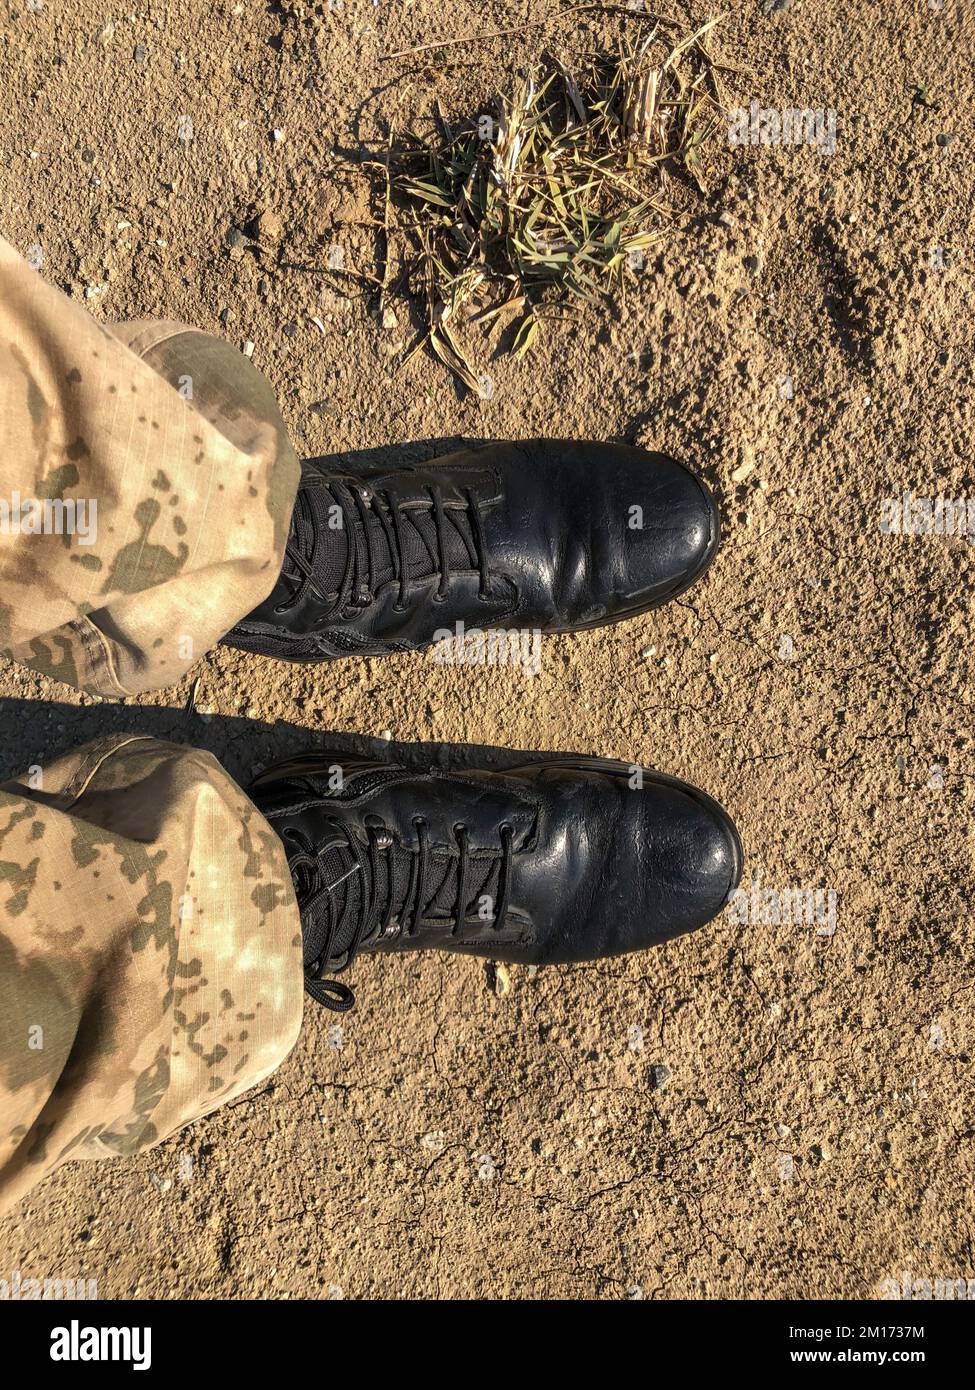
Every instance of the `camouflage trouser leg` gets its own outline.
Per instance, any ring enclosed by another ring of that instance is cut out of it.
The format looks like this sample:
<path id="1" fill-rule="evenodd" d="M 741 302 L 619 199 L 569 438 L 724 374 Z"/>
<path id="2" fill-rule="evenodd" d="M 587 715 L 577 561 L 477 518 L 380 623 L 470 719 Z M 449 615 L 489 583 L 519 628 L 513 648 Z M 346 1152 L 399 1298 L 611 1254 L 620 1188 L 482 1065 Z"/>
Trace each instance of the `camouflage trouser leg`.
<path id="1" fill-rule="evenodd" d="M 62 1160 L 132 1155 L 235 1096 L 271 1072 L 291 1049 L 300 1026 L 303 992 L 299 917 L 283 848 L 263 818 L 209 753 L 126 735 L 101 741 L 0 787 L 0 1209 L 7 1207 Z"/>
<path id="2" fill-rule="evenodd" d="M 120 738 L 98 744 L 0 789 L 0 1206 L 9 1204 L 61 1160 L 133 1153 L 256 1083 L 286 1056 L 300 1027 L 302 988 L 299 918 L 283 849 L 257 810 L 209 755 L 144 739 Z M 270 591 L 280 569 L 299 469 L 271 391 L 256 369 L 232 347 L 177 324 L 132 324 L 109 331 L 49 286 L 0 239 L 0 651 L 34 669 L 92 693 L 115 698 L 169 685 Z"/>
<path id="3" fill-rule="evenodd" d="M 136 323 L 108 330 L 46 283 L 0 238 L 0 652 L 80 689 L 115 698 L 173 684 L 188 667 L 269 594 L 280 570 L 299 469 L 270 387 L 253 365 L 230 345 L 175 323 Z"/>

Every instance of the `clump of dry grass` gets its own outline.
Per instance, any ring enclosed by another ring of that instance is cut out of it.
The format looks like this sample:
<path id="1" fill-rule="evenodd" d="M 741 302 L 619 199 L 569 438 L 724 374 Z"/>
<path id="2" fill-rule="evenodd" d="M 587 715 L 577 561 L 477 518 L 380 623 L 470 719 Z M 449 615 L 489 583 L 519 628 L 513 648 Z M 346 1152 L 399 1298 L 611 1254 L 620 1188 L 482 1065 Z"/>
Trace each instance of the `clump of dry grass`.
<path id="1" fill-rule="evenodd" d="M 655 31 L 638 44 L 575 74 L 554 58 L 537 77 L 498 97 L 492 109 L 454 129 L 440 115 L 435 138 L 405 135 L 390 152 L 389 191 L 414 214 L 403 228 L 410 245 L 410 285 L 422 294 L 426 332 L 406 357 L 427 344 L 465 385 L 477 392 L 479 379 L 457 333 L 468 319 L 487 326 L 493 335 L 503 324 L 512 327 L 511 350 L 519 356 L 531 349 L 546 316 L 573 304 L 593 303 L 624 288 L 629 268 L 666 232 L 668 167 L 679 164 L 696 180 L 695 166 L 700 146 L 714 130 L 721 108 L 717 66 L 707 50 L 707 37 L 718 18 L 679 40 Z"/>

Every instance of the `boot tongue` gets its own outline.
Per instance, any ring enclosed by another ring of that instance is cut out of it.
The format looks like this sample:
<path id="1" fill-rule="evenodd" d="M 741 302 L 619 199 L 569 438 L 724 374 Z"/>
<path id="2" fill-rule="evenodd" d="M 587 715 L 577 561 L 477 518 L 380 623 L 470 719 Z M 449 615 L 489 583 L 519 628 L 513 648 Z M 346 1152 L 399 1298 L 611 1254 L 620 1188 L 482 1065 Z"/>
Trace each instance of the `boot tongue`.
<path id="1" fill-rule="evenodd" d="M 401 510 L 399 531 L 402 538 L 402 560 L 408 580 L 420 580 L 440 572 L 442 564 L 432 506 L 424 509 Z M 452 510 L 444 510 L 443 540 L 448 566 L 453 571 L 476 569 L 477 559 L 468 513 Z M 370 506 L 366 514 L 374 559 L 373 590 L 397 576 L 386 528 Z M 368 573 L 368 552 L 363 521 L 357 509 L 347 510 L 348 524 L 352 525 L 356 548 L 357 573 L 365 577 Z"/>
<path id="2" fill-rule="evenodd" d="M 299 488 L 293 510 L 288 541 L 289 548 L 294 547 L 312 568 L 315 583 L 322 594 L 339 593 L 348 566 L 349 548 L 346 526 L 338 528 L 330 524 L 336 515 L 343 516 L 343 509 L 333 510 L 339 503 L 329 490 L 313 487 Z"/>
<path id="3" fill-rule="evenodd" d="M 314 487 L 299 488 L 292 516 L 288 546 L 302 556 L 313 575 L 315 586 L 322 595 L 339 594 L 348 575 L 351 543 L 354 556 L 352 595 L 365 583 L 369 574 L 368 528 L 373 558 L 372 591 L 397 576 L 387 531 L 372 507 L 367 507 L 365 521 L 345 489 Z M 440 572 L 442 563 L 439 552 L 436 523 L 431 508 L 400 512 L 400 533 L 407 581 L 423 579 Z M 443 540 L 448 566 L 453 572 L 477 567 L 477 555 L 467 512 L 444 510 Z M 303 582 L 297 573 L 292 582 Z M 336 518 L 341 518 L 342 525 L 335 525 Z"/>
<path id="4" fill-rule="evenodd" d="M 335 959 L 344 956 L 352 943 L 364 899 L 369 897 L 369 885 L 349 850 L 337 846 L 322 857 L 322 884 L 336 885 L 330 894 L 336 919 L 340 921 L 348 906 L 348 914 L 342 930 L 336 934 L 333 950 Z M 387 905 L 392 897 L 392 919 L 401 917 L 410 888 L 413 853 L 395 844 L 378 855 L 378 879 L 376 887 L 376 908 L 360 941 L 367 942 L 385 919 Z M 442 857 L 430 854 L 423 902 L 419 903 L 418 920 L 433 919 L 453 920 L 457 903 L 459 860 L 457 856 Z M 498 856 L 487 859 L 469 857 L 465 915 L 469 913 L 472 905 L 496 883 L 499 866 Z M 365 874 L 372 873 L 367 863 Z"/>

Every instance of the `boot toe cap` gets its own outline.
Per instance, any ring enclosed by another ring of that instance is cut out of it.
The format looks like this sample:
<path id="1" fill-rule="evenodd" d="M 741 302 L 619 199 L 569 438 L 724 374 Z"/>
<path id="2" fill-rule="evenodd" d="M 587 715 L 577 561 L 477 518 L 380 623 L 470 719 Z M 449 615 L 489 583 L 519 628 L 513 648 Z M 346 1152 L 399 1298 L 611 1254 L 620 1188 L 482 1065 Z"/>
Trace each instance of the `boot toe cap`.
<path id="1" fill-rule="evenodd" d="M 642 950 L 696 930 L 713 920 L 727 904 L 740 880 L 743 858 L 740 839 L 731 818 L 718 803 L 695 787 L 660 777 L 646 784 L 640 795 L 643 806 L 620 823 L 625 827 L 615 861 L 610 901 L 602 915 L 602 934 L 606 955 Z"/>
<path id="2" fill-rule="evenodd" d="M 679 595 L 699 578 L 715 556 L 721 540 L 720 513 L 710 489 L 691 469 L 670 456 L 627 445 L 577 442 L 549 448 L 535 459 L 536 514 L 545 515 L 545 491 L 557 490 L 561 515 L 559 539 L 561 561 L 555 583 L 557 608 L 563 628 L 594 626 L 647 611 Z"/>
<path id="3" fill-rule="evenodd" d="M 646 610 L 677 596 L 695 582 L 711 563 L 720 543 L 720 514 L 710 490 L 691 470 L 669 457 L 657 455 L 631 465 L 624 486 L 633 500 L 626 503 L 620 571 L 622 580 L 618 603 L 620 612 Z"/>
<path id="4" fill-rule="evenodd" d="M 589 960 L 640 951 L 703 927 L 722 911 L 740 882 L 743 859 L 742 845 L 732 820 L 717 802 L 695 787 L 644 768 L 640 787 L 632 785 L 632 772 L 597 767 L 602 788 L 594 792 L 574 833 L 568 831 L 558 839 L 552 865 L 558 864 L 559 890 L 534 921 L 541 929 L 531 951 L 534 959 L 542 963 Z"/>
<path id="5" fill-rule="evenodd" d="M 741 877 L 743 853 L 736 827 L 722 806 L 696 788 L 677 785 L 656 796 L 646 843 L 647 933 L 655 940 L 684 934 L 703 926 L 715 917 L 728 902 Z"/>

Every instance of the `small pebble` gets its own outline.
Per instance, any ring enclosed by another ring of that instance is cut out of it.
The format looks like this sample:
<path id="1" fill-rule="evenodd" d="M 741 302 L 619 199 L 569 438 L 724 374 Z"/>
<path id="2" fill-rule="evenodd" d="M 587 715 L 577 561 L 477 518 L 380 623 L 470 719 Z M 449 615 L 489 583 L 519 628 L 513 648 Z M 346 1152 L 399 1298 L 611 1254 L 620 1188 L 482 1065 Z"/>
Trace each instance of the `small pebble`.
<path id="1" fill-rule="evenodd" d="M 267 243 L 278 241 L 282 237 L 284 229 L 282 220 L 278 214 L 272 210 L 267 210 L 259 214 L 254 220 L 250 227 L 256 240 Z"/>

